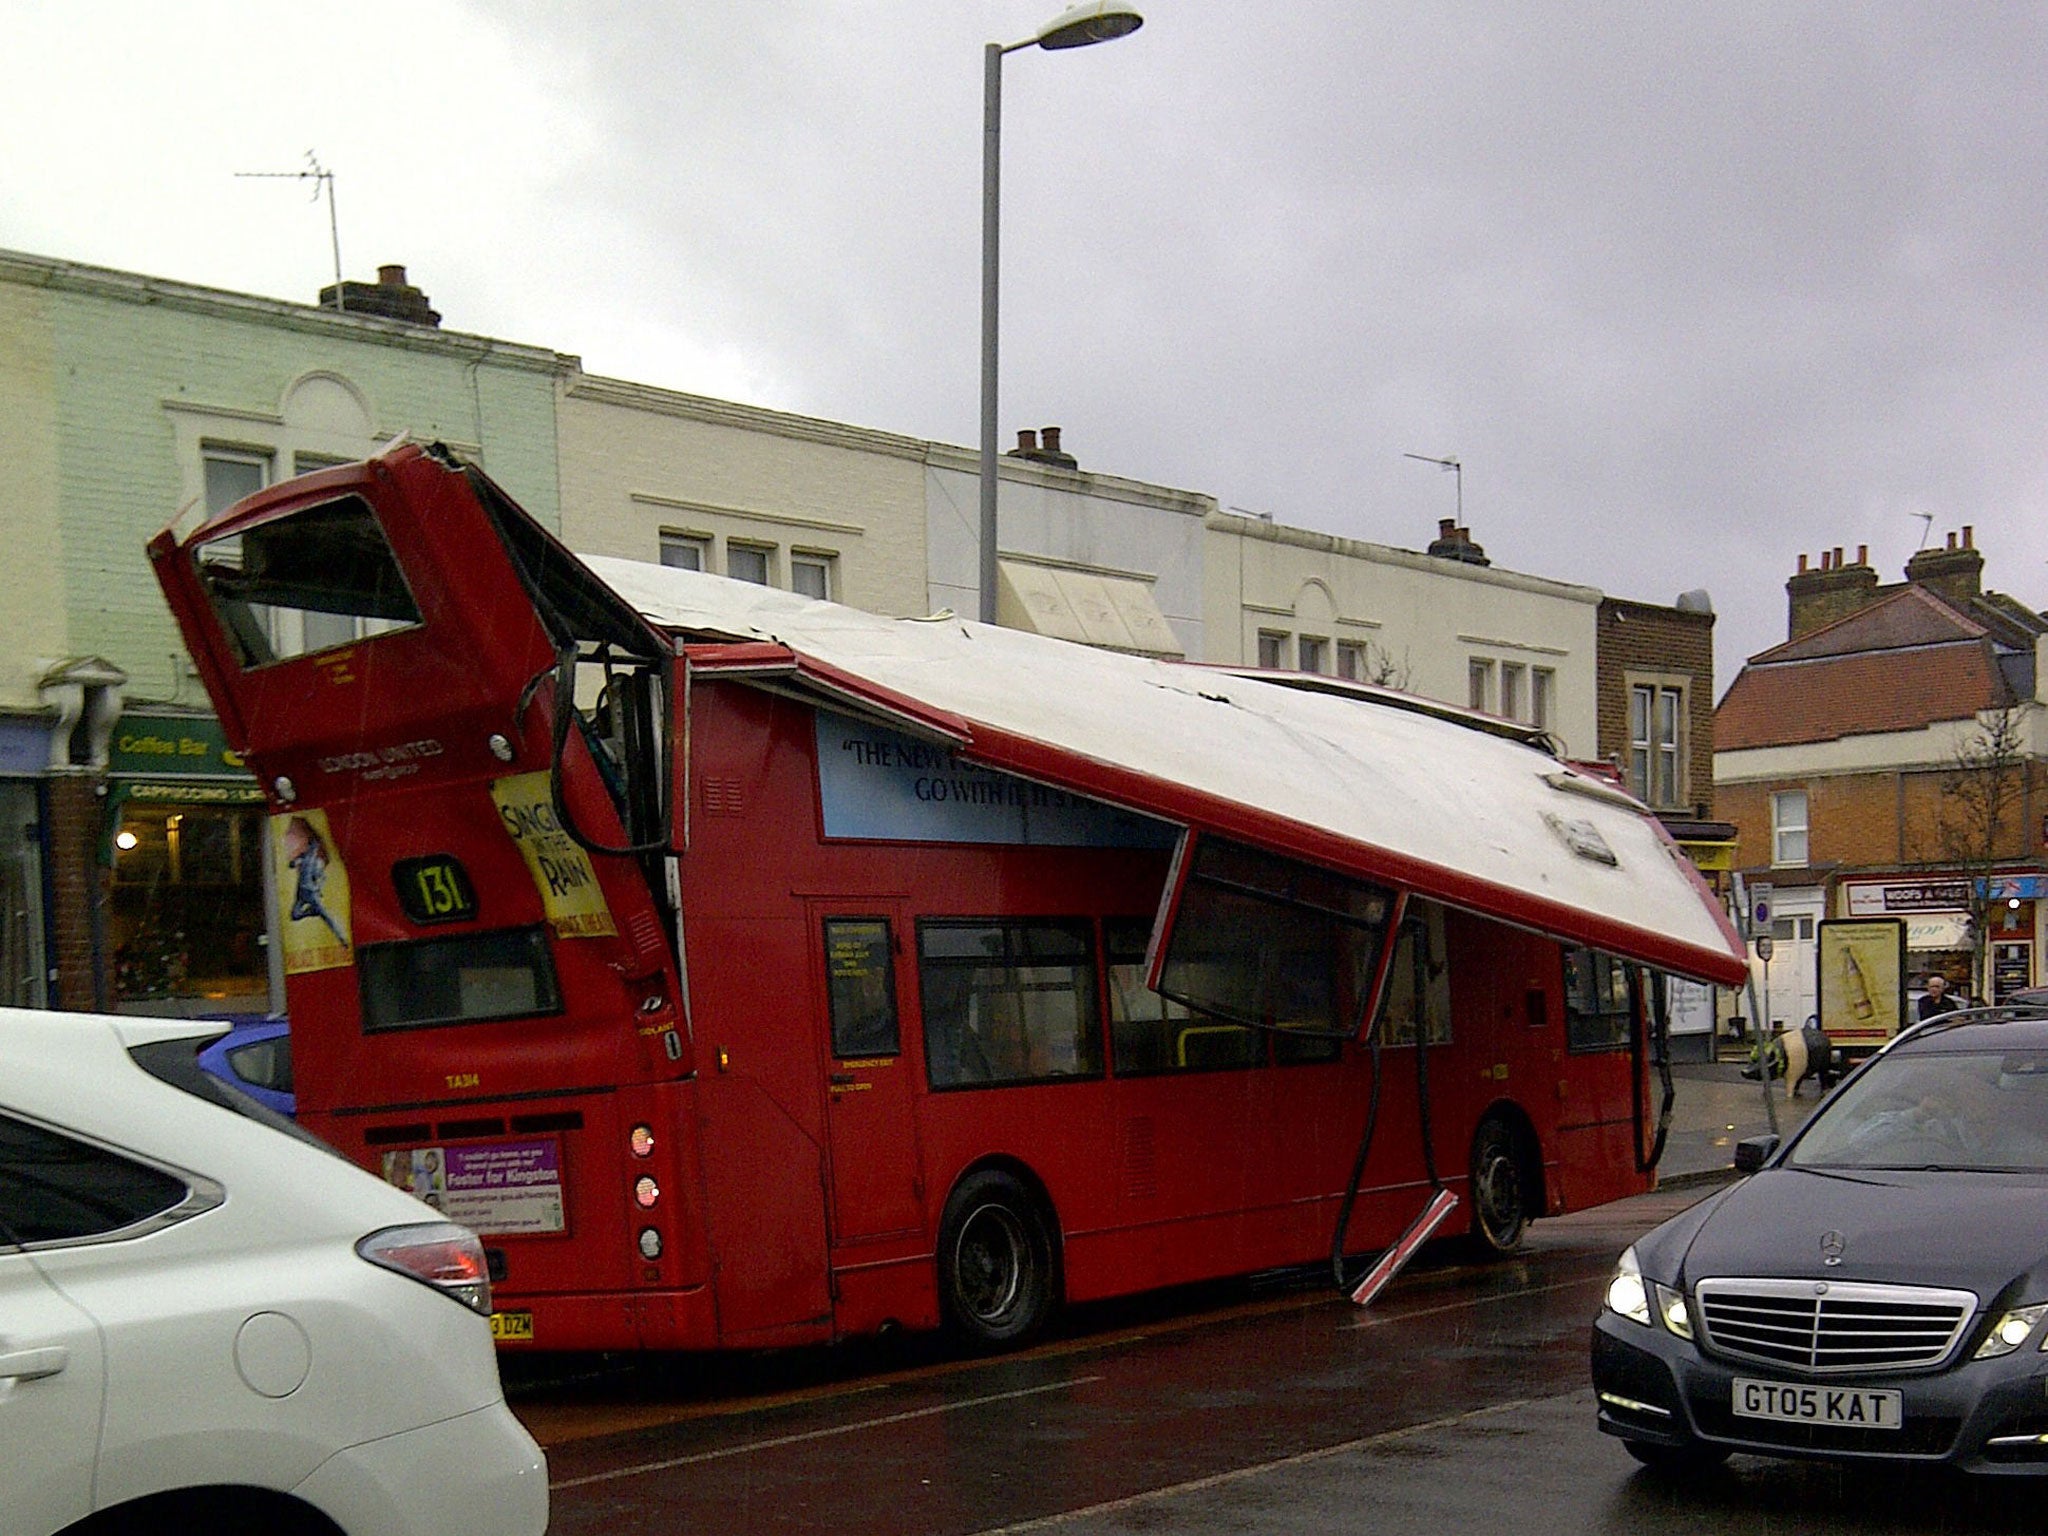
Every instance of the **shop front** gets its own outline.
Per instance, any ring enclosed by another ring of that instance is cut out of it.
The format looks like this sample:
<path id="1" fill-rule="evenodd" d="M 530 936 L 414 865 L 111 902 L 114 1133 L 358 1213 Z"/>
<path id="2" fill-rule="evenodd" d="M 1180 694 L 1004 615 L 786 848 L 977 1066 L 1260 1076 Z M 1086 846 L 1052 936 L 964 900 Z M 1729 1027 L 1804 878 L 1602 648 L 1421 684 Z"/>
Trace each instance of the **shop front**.
<path id="1" fill-rule="evenodd" d="M 267 930 L 267 820 L 261 792 L 232 752 L 211 716 L 132 712 L 123 716 L 109 746 L 106 856 L 111 866 L 108 936 L 114 1006 L 119 1012 L 176 1016 L 271 1013 L 282 995 L 273 973 Z"/>
<path id="2" fill-rule="evenodd" d="M 0 1007 L 43 1007 L 49 1002 L 42 802 L 39 785 L 48 765 L 50 728 L 43 718 L 0 716 Z"/>
<path id="3" fill-rule="evenodd" d="M 1935 878 L 1844 881 L 1844 915 L 1852 918 L 1897 917 L 1905 920 L 1909 1000 L 1917 1000 L 1929 975 L 1942 974 L 1952 994 L 1979 1001 L 1982 989 L 1976 976 L 1971 916 L 1971 882 L 1964 877 L 1944 876 Z M 1993 877 L 1986 885 L 1988 930 L 1985 950 L 1990 971 L 1993 1002 L 2034 983 L 2038 945 L 2036 928 L 2039 899 L 2048 893 L 2048 877 L 2034 874 Z"/>

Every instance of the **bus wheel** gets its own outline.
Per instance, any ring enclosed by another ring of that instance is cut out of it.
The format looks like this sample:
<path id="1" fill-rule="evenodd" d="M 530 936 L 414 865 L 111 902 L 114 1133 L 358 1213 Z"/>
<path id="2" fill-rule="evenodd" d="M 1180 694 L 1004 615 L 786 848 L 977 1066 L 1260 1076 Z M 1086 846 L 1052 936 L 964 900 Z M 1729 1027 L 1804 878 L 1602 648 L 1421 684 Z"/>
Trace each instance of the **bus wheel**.
<path id="1" fill-rule="evenodd" d="M 1509 1255 L 1520 1247 L 1528 1219 L 1523 1157 L 1516 1134 L 1510 1125 L 1497 1117 L 1484 1120 L 1474 1138 L 1469 1188 L 1472 1205 L 1471 1232 L 1475 1245 L 1487 1256 Z"/>
<path id="2" fill-rule="evenodd" d="M 1052 1247 L 1041 1215 L 1016 1179 L 998 1170 L 984 1170 L 964 1180 L 949 1199 L 941 1228 L 939 1271 L 942 1305 L 948 1325 L 957 1335 L 979 1349 L 1013 1345 L 1033 1335 L 1050 1316 L 1054 1295 Z"/>

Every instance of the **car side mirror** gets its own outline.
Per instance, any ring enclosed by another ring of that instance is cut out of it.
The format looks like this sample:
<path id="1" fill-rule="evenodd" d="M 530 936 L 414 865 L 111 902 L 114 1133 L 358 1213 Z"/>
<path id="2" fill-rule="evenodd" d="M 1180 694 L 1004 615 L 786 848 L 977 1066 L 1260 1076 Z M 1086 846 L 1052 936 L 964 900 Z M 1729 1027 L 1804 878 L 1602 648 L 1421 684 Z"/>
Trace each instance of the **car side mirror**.
<path id="1" fill-rule="evenodd" d="M 1745 1175 L 1752 1174 L 1760 1170 L 1780 1145 L 1780 1137 L 1773 1133 L 1742 1139 L 1735 1146 L 1733 1163 L 1736 1171 Z"/>

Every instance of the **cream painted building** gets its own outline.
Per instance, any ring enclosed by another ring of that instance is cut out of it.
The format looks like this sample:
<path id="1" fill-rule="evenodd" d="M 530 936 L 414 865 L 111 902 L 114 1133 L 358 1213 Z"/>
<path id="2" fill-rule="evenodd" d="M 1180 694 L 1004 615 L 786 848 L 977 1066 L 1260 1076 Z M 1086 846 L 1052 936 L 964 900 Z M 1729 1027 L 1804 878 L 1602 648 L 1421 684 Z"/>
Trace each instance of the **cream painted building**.
<path id="1" fill-rule="evenodd" d="M 922 441 L 578 372 L 566 380 L 557 414 L 564 541 L 579 552 L 665 563 L 748 579 L 889 615 L 920 615 L 926 611 Z"/>
<path id="2" fill-rule="evenodd" d="M 1206 660 L 1210 620 L 1202 574 L 1205 518 L 1216 508 L 1213 497 L 1086 471 L 1059 450 L 1058 428 L 1048 428 L 1052 447 L 1032 448 L 1000 459 L 998 619 L 1002 624 L 1121 651 Z M 924 477 L 929 609 L 978 614 L 979 476 L 976 452 L 935 443 L 928 445 Z"/>
<path id="3" fill-rule="evenodd" d="M 1428 554 L 1304 530 L 1230 512 L 1207 517 L 1204 569 L 1211 662 L 1286 668 L 1384 683 L 1435 699 L 1537 724 L 1559 739 L 1569 755 L 1591 757 L 1596 751 L 1596 675 L 1598 590 L 1473 563 L 1477 547 L 1450 526 Z"/>

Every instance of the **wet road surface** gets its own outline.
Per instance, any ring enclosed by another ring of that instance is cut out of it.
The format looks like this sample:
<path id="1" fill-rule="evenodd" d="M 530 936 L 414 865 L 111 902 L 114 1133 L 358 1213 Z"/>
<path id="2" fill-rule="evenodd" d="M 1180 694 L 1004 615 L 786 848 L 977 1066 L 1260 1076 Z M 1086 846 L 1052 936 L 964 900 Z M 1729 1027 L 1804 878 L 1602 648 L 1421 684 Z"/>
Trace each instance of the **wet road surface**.
<path id="1" fill-rule="evenodd" d="M 1587 1330 L 1615 1255 L 1640 1232 L 1707 1192 L 1687 1187 L 1536 1225 L 1521 1259 L 1482 1266 L 1432 1252 L 1365 1312 L 1327 1289 L 1218 1287 L 1085 1310 L 1067 1320 L 1059 1337 L 1027 1353 L 986 1360 L 948 1360 L 934 1341 L 738 1358 L 675 1357 L 623 1367 L 576 1361 L 511 1381 L 514 1405 L 549 1452 L 555 1532 L 918 1532 L 1457 1532 L 1509 1528 L 1559 1536 L 1580 1532 L 1996 1531 L 2048 1529 L 2039 1498 L 2019 1485 L 1736 1459 L 1727 1473 L 1682 1486 L 1638 1470 L 1617 1443 L 1597 1433 L 1586 1376 Z"/>

